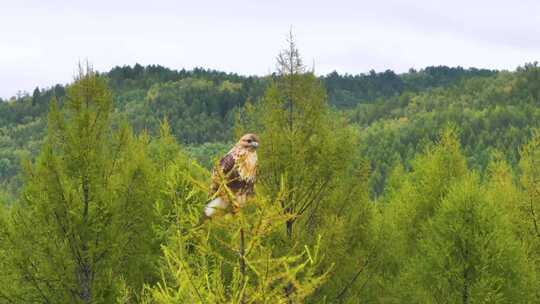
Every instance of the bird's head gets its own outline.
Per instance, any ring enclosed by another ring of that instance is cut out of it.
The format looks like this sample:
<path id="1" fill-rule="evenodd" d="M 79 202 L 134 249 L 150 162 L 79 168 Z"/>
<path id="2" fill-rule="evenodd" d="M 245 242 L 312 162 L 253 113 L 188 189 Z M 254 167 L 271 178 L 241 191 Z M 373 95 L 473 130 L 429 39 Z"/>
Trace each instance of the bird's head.
<path id="1" fill-rule="evenodd" d="M 254 151 L 258 148 L 259 144 L 259 140 L 258 136 L 254 134 L 249 133 L 242 136 L 237 144 L 238 146 L 249 150 L 250 151 Z"/>

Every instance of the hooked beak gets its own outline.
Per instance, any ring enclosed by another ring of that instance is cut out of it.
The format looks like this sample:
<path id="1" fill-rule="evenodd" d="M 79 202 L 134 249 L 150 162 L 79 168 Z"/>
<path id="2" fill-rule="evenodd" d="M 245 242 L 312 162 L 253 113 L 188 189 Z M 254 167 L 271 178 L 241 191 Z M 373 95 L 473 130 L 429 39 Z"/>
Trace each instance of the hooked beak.
<path id="1" fill-rule="evenodd" d="M 251 143 L 251 146 L 256 149 L 257 147 L 258 149 L 258 144 L 259 146 L 258 142 L 255 141 Z"/>

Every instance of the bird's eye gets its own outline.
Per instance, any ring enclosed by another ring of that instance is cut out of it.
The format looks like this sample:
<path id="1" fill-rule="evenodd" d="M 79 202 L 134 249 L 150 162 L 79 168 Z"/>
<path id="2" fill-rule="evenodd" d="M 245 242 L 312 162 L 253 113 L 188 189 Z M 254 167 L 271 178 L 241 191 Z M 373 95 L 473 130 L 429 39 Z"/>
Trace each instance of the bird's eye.
<path id="1" fill-rule="evenodd" d="M 247 140 L 248 143 L 252 143 L 252 140 L 250 139 Z"/>

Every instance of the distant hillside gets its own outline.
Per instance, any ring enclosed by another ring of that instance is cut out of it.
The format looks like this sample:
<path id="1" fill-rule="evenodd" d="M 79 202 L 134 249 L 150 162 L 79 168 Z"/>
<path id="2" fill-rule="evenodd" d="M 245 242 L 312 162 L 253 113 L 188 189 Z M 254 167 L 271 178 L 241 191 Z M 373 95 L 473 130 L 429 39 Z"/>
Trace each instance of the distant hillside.
<path id="1" fill-rule="evenodd" d="M 358 104 L 356 109 L 348 112 L 349 119 L 360 127 L 363 140 L 361 151 L 372 163 L 372 190 L 376 193 L 382 192 L 385 179 L 396 164 L 403 164 L 406 168 L 410 167 L 414 154 L 427 148 L 427 143 L 436 140 L 441 130 L 446 127 L 452 127 L 456 129 L 466 157 L 471 167 L 483 172 L 491 159 L 498 155 L 506 159 L 515 167 L 519 159 L 519 148 L 529 140 L 531 136 L 540 126 L 540 69 L 535 65 L 529 64 L 515 72 L 501 72 L 489 75 L 483 72 L 474 77 L 462 77 L 457 81 L 444 86 L 413 92 L 405 92 L 398 96 L 386 98 L 371 104 Z"/>
<path id="2" fill-rule="evenodd" d="M 504 145 L 522 143 L 521 134 L 537 126 L 536 106 L 531 100 L 530 89 L 520 75 L 525 75 L 525 68 L 515 72 L 501 72 L 481 69 L 439 66 L 401 74 L 390 71 L 353 75 L 333 73 L 319 77 L 327 89 L 329 103 L 359 126 L 366 144 L 361 150 L 374 162 L 374 188 L 380 187 L 392 162 L 400 161 L 406 164 L 409 156 L 421 146 L 424 139 L 433 137 L 441 126 L 451 121 L 465 128 L 462 132 L 466 151 L 473 164 L 480 166 L 485 164 L 487 156 L 492 149 L 504 149 Z M 235 114 L 247 101 L 256 102 L 262 95 L 270 77 L 246 76 L 204 69 L 175 70 L 153 65 L 145 67 L 138 65 L 117 67 L 102 75 L 107 78 L 115 103 L 114 121 L 118 123 L 126 119 L 137 131 L 146 130 L 152 134 L 156 134 L 160 120 L 167 118 L 178 141 L 188 146 L 194 156 L 208 164 L 211 158 L 208 154 L 224 149 L 223 143 L 231 140 Z M 0 101 L 0 181 L 8 181 L 19 172 L 19 158 L 26 153 L 35 154 L 39 148 L 46 126 L 46 115 L 50 100 L 54 95 L 61 103 L 65 95 L 65 88 L 60 85 L 45 89 L 36 88 L 33 93 Z M 509 132 L 518 132 L 520 136 L 512 136 Z M 16 188 L 17 183 L 11 181 L 11 187 Z M 515 151 L 511 151 L 510 156 L 515 157 Z"/>

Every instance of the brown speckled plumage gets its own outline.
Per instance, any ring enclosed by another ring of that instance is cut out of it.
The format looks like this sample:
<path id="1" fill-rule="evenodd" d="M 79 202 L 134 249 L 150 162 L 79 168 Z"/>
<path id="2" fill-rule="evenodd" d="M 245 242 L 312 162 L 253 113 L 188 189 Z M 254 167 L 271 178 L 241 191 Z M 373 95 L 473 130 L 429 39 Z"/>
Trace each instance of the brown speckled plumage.
<path id="1" fill-rule="evenodd" d="M 223 209 L 233 207 L 231 211 L 236 212 L 238 208 L 242 207 L 246 201 L 247 197 L 254 194 L 254 186 L 256 178 L 257 156 L 256 150 L 259 143 L 257 136 L 253 134 L 245 134 L 239 141 L 219 162 L 214 169 L 212 173 L 212 184 L 210 190 L 210 200 L 205 209 L 205 214 L 209 217 L 213 216 L 216 212 L 208 208 Z"/>

